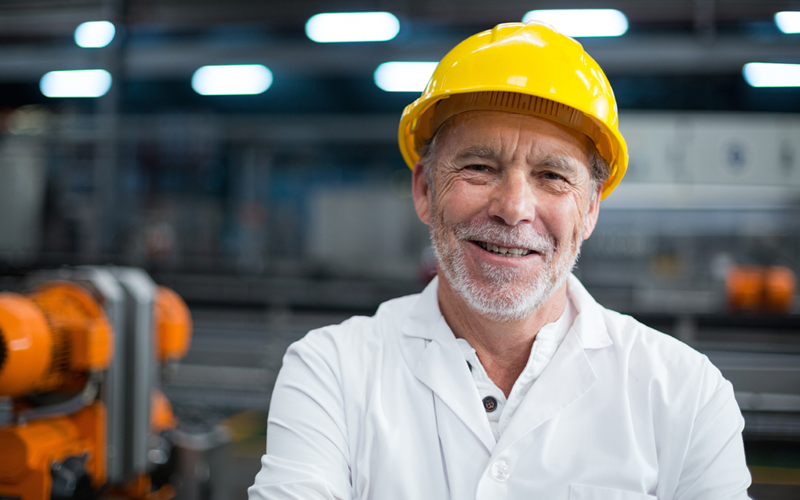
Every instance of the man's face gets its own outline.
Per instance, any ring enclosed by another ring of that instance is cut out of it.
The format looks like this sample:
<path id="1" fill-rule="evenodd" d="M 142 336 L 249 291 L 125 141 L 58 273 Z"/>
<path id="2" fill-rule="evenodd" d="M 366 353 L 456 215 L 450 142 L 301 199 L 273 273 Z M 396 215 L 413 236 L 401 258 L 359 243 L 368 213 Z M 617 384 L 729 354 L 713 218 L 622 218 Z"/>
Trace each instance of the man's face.
<path id="1" fill-rule="evenodd" d="M 419 163 L 414 174 L 414 200 L 420 219 L 430 226 L 433 245 L 440 271 L 440 279 L 445 279 L 470 307 L 486 317 L 501 321 L 520 319 L 530 314 L 561 286 L 575 263 L 582 241 L 590 235 L 596 222 L 599 208 L 599 192 L 593 198 L 586 136 L 544 119 L 526 115 L 492 111 L 472 111 L 457 115 L 440 140 L 433 178 L 433 186 L 428 186 Z"/>

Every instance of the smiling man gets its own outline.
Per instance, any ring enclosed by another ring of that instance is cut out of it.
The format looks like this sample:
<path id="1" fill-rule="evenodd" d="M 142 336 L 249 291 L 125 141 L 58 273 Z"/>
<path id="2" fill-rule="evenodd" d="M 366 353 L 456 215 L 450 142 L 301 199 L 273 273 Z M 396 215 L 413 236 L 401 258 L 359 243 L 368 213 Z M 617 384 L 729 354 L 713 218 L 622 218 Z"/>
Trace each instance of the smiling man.
<path id="1" fill-rule="evenodd" d="M 743 422 L 730 385 L 705 357 L 680 342 L 597 304 L 570 271 L 597 221 L 601 202 L 620 182 L 627 164 L 626 146 L 618 130 L 615 98 L 601 69 L 576 42 L 541 24 L 504 24 L 465 40 L 442 59 L 422 97 L 407 107 L 400 122 L 400 149 L 413 172 L 414 203 L 420 219 L 430 227 L 439 274 L 421 294 L 385 302 L 373 318 L 355 317 L 342 324 L 314 331 L 289 348 L 274 390 L 267 431 L 267 450 L 250 499 L 620 499 L 744 499 L 750 482 L 741 439 Z"/>

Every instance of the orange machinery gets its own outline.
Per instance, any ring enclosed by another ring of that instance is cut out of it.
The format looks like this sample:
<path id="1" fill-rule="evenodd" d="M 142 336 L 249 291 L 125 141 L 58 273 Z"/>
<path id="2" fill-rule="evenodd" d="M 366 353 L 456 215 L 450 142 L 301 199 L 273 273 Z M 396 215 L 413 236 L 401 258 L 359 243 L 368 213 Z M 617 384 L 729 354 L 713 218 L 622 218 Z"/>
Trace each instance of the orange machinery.
<path id="1" fill-rule="evenodd" d="M 795 295 L 797 283 L 796 276 L 789 268 L 778 266 L 733 266 L 726 276 L 726 297 L 729 308 L 736 312 L 761 312 L 777 314 L 790 312 L 795 304 Z"/>
<path id="2" fill-rule="evenodd" d="M 171 290 L 156 286 L 142 270 L 128 268 L 81 268 L 60 271 L 58 276 L 43 274 L 32 280 L 37 284 L 30 294 L 0 293 L 0 395 L 13 399 L 13 421 L 0 426 L 0 498 L 27 500 L 79 500 L 99 497 L 157 499 L 169 499 L 175 494 L 168 482 L 171 448 L 168 432 L 177 424 L 170 404 L 158 388 L 159 372 L 185 355 L 191 338 L 191 319 L 184 301 Z"/>

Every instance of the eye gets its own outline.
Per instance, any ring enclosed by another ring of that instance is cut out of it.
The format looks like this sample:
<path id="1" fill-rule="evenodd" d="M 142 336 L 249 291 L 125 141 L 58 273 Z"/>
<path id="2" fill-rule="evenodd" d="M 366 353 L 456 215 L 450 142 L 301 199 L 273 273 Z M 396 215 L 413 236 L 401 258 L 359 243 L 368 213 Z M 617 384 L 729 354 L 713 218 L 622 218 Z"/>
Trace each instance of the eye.
<path id="1" fill-rule="evenodd" d="M 549 171 L 542 174 L 542 178 L 546 180 L 551 180 L 555 181 L 564 180 L 566 179 L 561 175 L 554 172 Z"/>
<path id="2" fill-rule="evenodd" d="M 466 166 L 465 165 L 464 170 L 475 172 L 488 172 L 490 169 L 490 167 L 486 165 L 482 164 L 471 164 Z"/>

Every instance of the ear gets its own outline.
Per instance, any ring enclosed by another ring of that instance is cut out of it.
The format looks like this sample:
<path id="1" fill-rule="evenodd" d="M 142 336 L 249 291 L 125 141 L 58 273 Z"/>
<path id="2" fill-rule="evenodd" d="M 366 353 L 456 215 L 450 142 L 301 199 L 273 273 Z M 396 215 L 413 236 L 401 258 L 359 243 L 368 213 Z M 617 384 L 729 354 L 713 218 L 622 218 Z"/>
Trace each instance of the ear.
<path id="1" fill-rule="evenodd" d="M 425 167 L 419 160 L 414 167 L 412 175 L 412 192 L 415 209 L 420 220 L 428 226 L 430 223 L 430 190 L 424 170 Z"/>
<path id="2" fill-rule="evenodd" d="M 602 195 L 603 185 L 600 183 L 593 194 L 587 213 L 587 217 L 583 235 L 584 240 L 588 239 L 592 233 L 596 225 L 599 215 L 599 209 Z"/>

